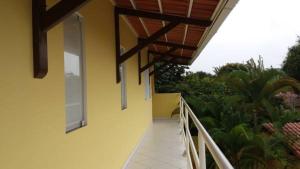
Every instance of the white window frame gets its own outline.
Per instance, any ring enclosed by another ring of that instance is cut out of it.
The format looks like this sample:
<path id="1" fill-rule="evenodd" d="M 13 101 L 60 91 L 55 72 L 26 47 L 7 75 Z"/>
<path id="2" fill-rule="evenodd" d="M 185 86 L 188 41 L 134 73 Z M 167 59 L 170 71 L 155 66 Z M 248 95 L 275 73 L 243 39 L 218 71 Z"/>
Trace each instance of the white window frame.
<path id="1" fill-rule="evenodd" d="M 144 72 L 144 79 L 145 93 L 145 100 L 147 100 L 151 98 L 151 89 L 150 80 L 149 69 L 146 69 Z"/>
<path id="2" fill-rule="evenodd" d="M 120 76 L 121 92 L 121 109 L 123 110 L 127 109 L 127 79 L 126 72 L 127 74 L 126 65 L 124 61 L 123 63 L 119 65 L 120 67 L 119 66 Z M 125 53 L 125 48 L 121 46 L 120 49 L 120 54 L 123 55 L 121 54 Z"/>
<path id="3" fill-rule="evenodd" d="M 85 36 L 84 31 L 85 33 L 84 24 L 84 19 L 82 15 L 79 13 L 77 12 L 73 14 L 74 17 L 74 14 L 77 18 L 80 24 L 80 32 L 81 40 L 80 38 L 81 44 L 81 55 L 80 60 L 81 72 L 80 72 L 82 76 L 82 115 L 82 120 L 80 126 L 72 127 L 73 128 L 68 128 L 68 124 L 66 122 L 66 133 L 68 133 L 77 129 L 87 126 L 87 101 L 86 76 L 86 69 L 85 50 Z M 66 117 L 67 119 L 67 116 Z"/>

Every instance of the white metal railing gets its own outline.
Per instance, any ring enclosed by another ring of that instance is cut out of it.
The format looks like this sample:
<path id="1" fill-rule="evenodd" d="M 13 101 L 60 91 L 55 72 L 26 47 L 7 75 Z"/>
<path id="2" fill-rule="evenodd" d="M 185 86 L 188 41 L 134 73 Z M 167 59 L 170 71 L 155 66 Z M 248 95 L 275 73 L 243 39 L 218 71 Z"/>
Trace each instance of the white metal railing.
<path id="1" fill-rule="evenodd" d="M 182 130 L 183 137 L 186 145 L 186 152 L 188 163 L 191 169 L 193 169 L 192 161 L 192 157 L 196 168 L 197 169 L 206 169 L 206 153 L 205 148 L 206 146 L 216 163 L 219 169 L 234 169 L 233 167 L 223 153 L 216 144 L 211 137 L 197 118 L 184 99 L 181 96 L 180 101 L 180 126 Z M 195 125 L 198 131 L 198 146 L 196 150 L 196 148 L 189 129 L 189 119 L 192 119 L 192 121 Z"/>

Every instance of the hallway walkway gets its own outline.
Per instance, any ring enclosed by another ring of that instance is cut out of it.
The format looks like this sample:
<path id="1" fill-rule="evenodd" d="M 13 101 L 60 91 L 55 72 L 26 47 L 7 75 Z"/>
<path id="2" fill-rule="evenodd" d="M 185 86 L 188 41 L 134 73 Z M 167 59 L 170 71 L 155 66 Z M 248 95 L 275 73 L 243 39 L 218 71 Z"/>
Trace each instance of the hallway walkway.
<path id="1" fill-rule="evenodd" d="M 173 120 L 154 120 L 152 128 L 148 130 L 142 142 L 139 146 L 136 152 L 131 159 L 126 169 L 187 169 L 187 160 L 185 156 L 183 156 L 184 151 L 185 147 L 182 137 L 180 133 L 178 120 Z"/>

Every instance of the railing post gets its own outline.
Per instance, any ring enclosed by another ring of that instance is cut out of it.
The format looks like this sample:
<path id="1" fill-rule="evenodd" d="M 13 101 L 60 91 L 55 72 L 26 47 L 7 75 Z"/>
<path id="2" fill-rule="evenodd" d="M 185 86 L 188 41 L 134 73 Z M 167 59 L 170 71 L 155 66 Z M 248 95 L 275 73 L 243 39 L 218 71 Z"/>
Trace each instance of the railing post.
<path id="1" fill-rule="evenodd" d="M 184 123 L 185 125 L 184 119 L 184 115 L 183 104 L 183 100 L 181 96 L 180 98 L 180 134 L 182 134 L 183 138 L 184 139 L 185 139 L 184 136 Z"/>
<path id="2" fill-rule="evenodd" d="M 190 141 L 188 137 L 189 127 L 189 113 L 186 106 L 184 106 L 185 120 L 185 129 L 186 145 L 186 155 L 188 162 L 189 168 L 193 168 L 192 167 L 190 163 L 191 159 L 190 152 Z"/>
<path id="3" fill-rule="evenodd" d="M 203 137 L 201 133 L 202 132 L 198 132 L 198 143 L 199 153 L 200 169 L 206 169 L 206 155 L 205 146 L 205 142 Z"/>
<path id="4" fill-rule="evenodd" d="M 206 148 L 206 146 L 215 161 L 219 169 L 234 169 L 233 167 L 220 149 L 203 126 L 184 99 L 182 97 L 183 107 L 183 113 L 181 114 L 185 115 L 184 120 L 186 132 L 185 133 L 186 147 L 186 151 L 189 168 L 193 168 L 191 158 L 190 151 L 190 147 L 192 147 L 192 151 L 194 159 L 195 160 L 200 163 L 195 163 L 197 169 L 206 169 L 206 156 L 205 152 Z M 189 132 L 189 116 L 197 128 L 198 130 L 198 148 L 199 154 L 195 153 L 196 149 L 194 146 L 191 136 Z"/>
<path id="5" fill-rule="evenodd" d="M 180 96 L 180 101 L 179 105 L 180 111 L 180 117 L 179 115 L 180 121 L 180 130 L 183 130 L 183 119 L 182 112 L 183 114 L 182 105 L 182 99 Z"/>

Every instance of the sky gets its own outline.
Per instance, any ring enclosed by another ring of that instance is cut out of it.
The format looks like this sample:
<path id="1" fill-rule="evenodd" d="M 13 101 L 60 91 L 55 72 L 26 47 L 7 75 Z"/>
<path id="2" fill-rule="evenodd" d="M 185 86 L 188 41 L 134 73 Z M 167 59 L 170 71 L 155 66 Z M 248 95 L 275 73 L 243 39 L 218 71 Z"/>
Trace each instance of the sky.
<path id="1" fill-rule="evenodd" d="M 251 58 L 258 59 L 260 54 L 263 58 L 265 67 L 272 67 L 276 68 L 280 67 L 287 53 L 289 47 L 293 46 L 296 42 L 298 34 L 300 37 L 300 0 L 239 0 L 239 2 L 203 51 L 190 67 L 190 71 L 204 71 L 213 73 L 214 68 L 223 65 L 227 63 L 244 62 Z"/>

